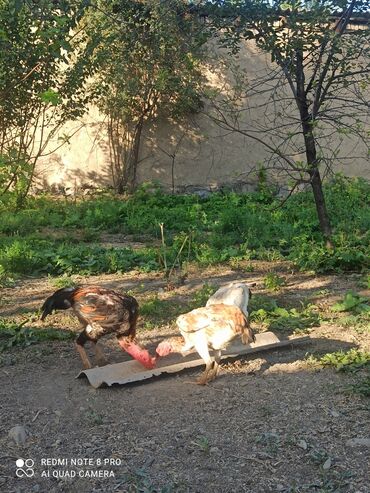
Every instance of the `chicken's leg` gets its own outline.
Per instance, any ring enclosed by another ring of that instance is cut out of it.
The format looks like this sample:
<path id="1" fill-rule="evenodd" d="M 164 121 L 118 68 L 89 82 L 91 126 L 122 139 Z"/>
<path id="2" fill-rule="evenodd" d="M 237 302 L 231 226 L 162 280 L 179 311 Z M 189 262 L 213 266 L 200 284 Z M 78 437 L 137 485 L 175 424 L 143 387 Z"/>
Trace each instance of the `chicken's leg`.
<path id="1" fill-rule="evenodd" d="M 81 358 L 83 365 L 84 369 L 88 369 L 92 368 L 91 362 L 90 361 L 88 357 L 85 349 L 84 346 L 76 342 L 75 345 L 76 349 L 78 352 Z"/>
<path id="2" fill-rule="evenodd" d="M 94 341 L 94 345 L 96 364 L 97 362 L 98 366 L 104 366 L 108 364 L 108 361 L 105 356 L 102 349 L 97 343 L 98 342 Z"/>
<path id="3" fill-rule="evenodd" d="M 204 333 L 205 332 L 201 332 L 196 335 L 195 345 L 197 351 L 200 356 L 204 361 L 206 365 L 205 371 L 202 374 L 197 380 L 196 383 L 200 385 L 204 385 L 208 383 L 208 381 L 212 379 L 212 374 L 213 362 L 210 356 L 209 352 L 207 339 Z"/>
<path id="4" fill-rule="evenodd" d="M 87 333 L 89 329 L 89 325 L 87 325 L 84 330 L 80 333 L 76 340 L 75 346 L 81 358 L 83 365 L 84 369 L 88 369 L 93 368 L 85 350 L 84 346 L 87 341 L 90 340 L 87 334 Z"/>
<path id="5" fill-rule="evenodd" d="M 204 371 L 201 375 L 196 381 L 197 384 L 200 385 L 204 385 L 208 384 L 209 381 L 213 379 L 208 376 L 212 373 L 213 362 L 211 362 L 206 364 L 206 367 Z"/>
<path id="6" fill-rule="evenodd" d="M 207 372 L 206 376 L 205 374 L 206 379 L 205 383 L 207 383 L 215 379 L 217 376 L 219 372 L 221 357 L 221 350 L 214 350 L 214 361 L 210 364 L 208 370 L 206 365 L 206 369 L 205 373 Z M 201 382 L 202 380 L 202 376 L 201 376 Z"/>
<path id="7" fill-rule="evenodd" d="M 212 379 L 216 378 L 217 374 L 218 375 L 220 367 L 221 355 L 221 349 L 215 349 L 214 352 L 214 362 L 212 375 Z"/>

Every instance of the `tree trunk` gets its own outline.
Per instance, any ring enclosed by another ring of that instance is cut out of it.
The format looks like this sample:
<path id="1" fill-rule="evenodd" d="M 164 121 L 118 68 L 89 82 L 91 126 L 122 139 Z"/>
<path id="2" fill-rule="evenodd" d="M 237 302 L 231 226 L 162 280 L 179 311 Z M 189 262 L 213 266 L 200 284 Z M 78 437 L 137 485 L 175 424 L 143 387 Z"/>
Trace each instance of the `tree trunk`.
<path id="1" fill-rule="evenodd" d="M 322 186 L 322 182 L 319 169 L 319 160 L 317 156 L 316 144 L 312 129 L 313 124 L 312 117 L 309 110 L 309 106 L 305 89 L 305 82 L 303 58 L 303 48 L 299 47 L 296 51 L 296 67 L 297 93 L 296 100 L 300 115 L 303 136 L 304 140 L 307 165 L 307 171 L 310 177 L 310 181 L 312 188 L 318 217 L 321 231 L 326 242 L 326 247 L 332 249 L 333 245 L 331 239 L 332 233 L 329 216 L 327 210 Z"/>
<path id="2" fill-rule="evenodd" d="M 317 213 L 321 230 L 326 241 L 327 248 L 332 249 L 333 247 L 332 240 L 331 242 L 332 231 L 324 197 L 321 177 L 318 168 L 314 168 L 309 172 L 311 179 L 311 184 L 315 201 Z"/>
<path id="3" fill-rule="evenodd" d="M 122 194 L 126 191 L 133 192 L 136 185 L 136 179 L 142 132 L 145 120 L 141 118 L 132 129 L 125 123 L 111 117 L 108 122 L 109 141 L 110 145 L 111 168 L 114 188 L 118 194 Z"/>
<path id="4" fill-rule="evenodd" d="M 127 187 L 128 191 L 132 193 L 135 189 L 136 185 L 137 167 L 138 165 L 141 140 L 142 131 L 144 123 L 143 119 L 141 118 L 135 127 L 134 132 L 132 146 L 129 154 L 129 158 L 127 163 L 125 167 L 125 183 Z"/>
<path id="5" fill-rule="evenodd" d="M 317 158 L 316 147 L 313 135 L 310 127 L 304 135 L 307 162 L 308 166 L 308 172 L 310 176 L 310 181 L 312 188 L 318 217 L 321 231 L 326 242 L 326 247 L 332 249 L 333 245 L 331 240 L 332 234 L 332 230 L 324 196 L 320 172 L 318 166 L 319 162 Z"/>
<path id="6" fill-rule="evenodd" d="M 132 190 L 134 190 L 136 186 L 137 170 L 138 166 L 140 149 L 141 145 L 141 140 L 142 132 L 144 124 L 144 120 L 142 119 L 141 118 L 137 126 L 134 145 L 134 156 L 132 171 L 132 176 L 130 186 Z"/>

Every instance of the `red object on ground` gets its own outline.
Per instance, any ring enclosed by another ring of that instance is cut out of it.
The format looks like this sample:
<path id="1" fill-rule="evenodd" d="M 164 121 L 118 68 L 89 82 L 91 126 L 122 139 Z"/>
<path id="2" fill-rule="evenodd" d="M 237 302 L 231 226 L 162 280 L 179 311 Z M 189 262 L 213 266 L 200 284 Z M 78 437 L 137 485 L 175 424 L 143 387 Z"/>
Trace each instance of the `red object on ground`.
<path id="1" fill-rule="evenodd" d="M 144 349 L 137 344 L 133 342 L 128 341 L 124 339 L 120 339 L 119 343 L 123 350 L 124 350 L 129 354 L 136 360 L 142 364 L 145 368 L 149 369 L 153 369 L 156 365 L 156 357 L 152 357 L 148 351 L 148 350 Z"/>

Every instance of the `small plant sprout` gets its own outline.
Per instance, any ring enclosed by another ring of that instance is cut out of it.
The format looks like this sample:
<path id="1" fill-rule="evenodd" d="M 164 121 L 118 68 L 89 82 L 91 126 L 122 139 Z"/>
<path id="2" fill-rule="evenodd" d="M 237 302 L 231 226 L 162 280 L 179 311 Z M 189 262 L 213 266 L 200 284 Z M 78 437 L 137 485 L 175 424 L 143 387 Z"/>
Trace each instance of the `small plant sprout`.
<path id="1" fill-rule="evenodd" d="M 210 448 L 210 444 L 208 438 L 204 436 L 200 436 L 195 440 L 190 442 L 194 445 L 194 446 L 201 450 L 203 453 L 208 454 L 209 454 Z"/>
<path id="2" fill-rule="evenodd" d="M 286 285 L 286 279 L 282 277 L 275 273 L 271 272 L 270 272 L 265 276 L 264 281 L 264 287 L 269 290 L 274 291 L 279 291 L 282 287 Z"/>

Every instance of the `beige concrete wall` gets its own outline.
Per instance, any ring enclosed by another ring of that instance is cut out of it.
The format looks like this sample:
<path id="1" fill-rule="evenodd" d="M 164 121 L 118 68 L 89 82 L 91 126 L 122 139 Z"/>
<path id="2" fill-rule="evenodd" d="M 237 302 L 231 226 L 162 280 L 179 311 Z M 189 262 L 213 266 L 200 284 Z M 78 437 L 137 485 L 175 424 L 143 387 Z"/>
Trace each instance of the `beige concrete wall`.
<path id="1" fill-rule="evenodd" d="M 254 174 L 247 174 L 266 158 L 266 151 L 262 145 L 240 134 L 225 131 L 203 114 L 196 114 L 181 123 L 160 119 L 151 124 L 144 132 L 138 172 L 138 183 L 156 180 L 167 188 L 171 188 L 171 179 L 172 158 L 165 154 L 173 154 L 177 148 L 174 164 L 174 179 L 175 187 L 180 189 L 189 185 L 212 186 L 240 181 L 254 182 Z M 103 187 L 111 183 L 109 149 L 105 121 L 95 107 L 91 109 L 81 122 L 68 124 L 61 133 L 67 134 L 75 131 L 70 143 L 40 160 L 37 170 L 38 183 L 43 187 L 59 186 L 77 189 L 83 185 Z M 354 156 L 347 166 L 338 165 L 335 171 L 342 171 L 349 176 L 363 176 L 370 179 L 370 168 L 369 161 L 365 159 L 366 149 L 356 139 L 343 144 L 341 151 L 343 155 Z M 271 69 L 271 65 L 266 56 L 258 52 L 252 44 L 248 43 L 244 48 L 239 59 L 240 66 L 245 69 L 250 79 Z M 229 73 L 220 62 L 212 62 L 207 70 L 207 75 L 210 85 L 227 90 Z M 246 113 L 245 118 L 246 124 L 263 118 L 264 108 L 253 110 L 253 115 Z M 57 138 L 49 146 L 50 151 L 58 145 Z"/>

